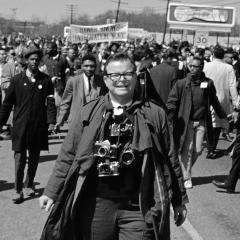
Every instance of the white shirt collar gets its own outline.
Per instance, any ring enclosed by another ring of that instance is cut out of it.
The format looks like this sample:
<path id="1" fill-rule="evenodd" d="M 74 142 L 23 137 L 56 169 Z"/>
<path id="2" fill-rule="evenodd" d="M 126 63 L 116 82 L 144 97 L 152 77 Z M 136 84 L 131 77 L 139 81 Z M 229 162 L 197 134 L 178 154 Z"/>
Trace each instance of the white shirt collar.
<path id="1" fill-rule="evenodd" d="M 33 77 L 32 76 L 32 74 L 29 70 L 28 68 L 26 71 L 26 76 L 29 78 Z"/>
<path id="2" fill-rule="evenodd" d="M 34 76 L 29 70 L 28 68 L 26 71 L 26 75 L 30 80 L 31 82 L 35 82 L 36 80 Z"/>
<path id="3" fill-rule="evenodd" d="M 102 56 L 99 52 L 98 54 L 98 58 L 101 63 L 102 60 Z"/>
<path id="4" fill-rule="evenodd" d="M 121 115 L 123 112 L 123 105 L 122 105 L 111 99 L 110 98 L 113 108 L 113 114 L 116 115 Z M 129 107 L 132 103 L 132 99 L 131 101 L 125 104 L 124 105 L 124 106 Z"/>
<path id="5" fill-rule="evenodd" d="M 85 80 L 88 80 L 88 78 L 85 74 L 84 72 L 83 75 L 83 76 Z M 95 75 L 91 76 L 91 80 L 93 80 L 94 76 Z"/>
<path id="6" fill-rule="evenodd" d="M 57 54 L 57 55 L 52 57 L 53 60 L 56 60 L 59 56 L 59 54 Z"/>

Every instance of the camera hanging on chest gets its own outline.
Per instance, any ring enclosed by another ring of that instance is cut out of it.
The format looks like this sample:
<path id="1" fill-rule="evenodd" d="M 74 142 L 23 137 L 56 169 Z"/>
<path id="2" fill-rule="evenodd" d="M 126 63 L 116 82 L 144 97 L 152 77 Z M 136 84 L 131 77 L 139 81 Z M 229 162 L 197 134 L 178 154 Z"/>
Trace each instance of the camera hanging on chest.
<path id="1" fill-rule="evenodd" d="M 126 116 L 123 112 L 121 115 L 113 115 L 108 122 L 102 131 L 103 131 L 99 140 L 95 142 L 94 155 L 97 161 L 97 165 L 98 177 L 106 177 L 119 176 L 122 169 L 126 168 L 130 168 L 136 165 L 136 157 L 137 153 L 133 150 L 131 146 L 133 135 L 134 129 L 134 125 L 132 121 Z"/>

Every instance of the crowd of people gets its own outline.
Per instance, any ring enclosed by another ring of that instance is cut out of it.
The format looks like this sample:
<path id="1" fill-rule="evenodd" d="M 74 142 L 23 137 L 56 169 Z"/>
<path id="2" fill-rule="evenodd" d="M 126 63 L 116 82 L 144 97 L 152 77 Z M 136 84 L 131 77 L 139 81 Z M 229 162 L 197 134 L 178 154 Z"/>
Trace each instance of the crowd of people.
<path id="1" fill-rule="evenodd" d="M 193 188 L 191 171 L 194 164 L 201 155 L 204 141 L 207 147 L 207 158 L 219 158 L 217 147 L 220 134 L 234 146 L 232 151 L 233 165 L 225 182 L 212 181 L 216 187 L 225 189 L 229 193 L 234 193 L 240 170 L 239 148 L 240 140 L 239 134 L 240 124 L 238 113 L 240 109 L 239 93 L 240 89 L 240 70 L 239 49 L 225 48 L 219 45 L 208 47 L 196 47 L 187 42 L 174 41 L 166 45 L 143 39 L 137 41 L 90 43 L 86 40 L 80 43 L 72 43 L 54 36 L 50 39 L 38 38 L 28 39 L 17 37 L 9 41 L 4 37 L 0 43 L 0 130 L 2 139 L 12 139 L 15 163 L 15 189 L 13 199 L 13 203 L 21 203 L 25 196 L 35 196 L 34 178 L 36 173 L 41 150 L 48 150 L 48 134 L 58 134 L 64 124 L 68 123 L 69 129 L 44 192 L 39 200 L 41 208 L 51 212 L 42 233 L 41 240 L 54 239 L 121 239 L 170 239 L 170 205 L 173 205 L 175 222 L 178 227 L 184 222 L 187 212 L 185 205 L 188 201 L 187 190 Z M 24 169 L 28 162 L 28 170 L 24 181 Z"/>

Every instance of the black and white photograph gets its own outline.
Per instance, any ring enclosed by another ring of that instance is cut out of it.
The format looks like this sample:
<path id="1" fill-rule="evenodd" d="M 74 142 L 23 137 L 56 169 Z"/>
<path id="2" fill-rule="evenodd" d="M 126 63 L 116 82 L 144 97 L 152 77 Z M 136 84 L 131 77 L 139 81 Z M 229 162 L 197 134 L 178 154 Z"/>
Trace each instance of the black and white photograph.
<path id="1" fill-rule="evenodd" d="M 0 240 L 240 240 L 240 62 L 240 0 L 150 0 L 146 1 L 138 0 L 0 0 L 0 217 Z"/>

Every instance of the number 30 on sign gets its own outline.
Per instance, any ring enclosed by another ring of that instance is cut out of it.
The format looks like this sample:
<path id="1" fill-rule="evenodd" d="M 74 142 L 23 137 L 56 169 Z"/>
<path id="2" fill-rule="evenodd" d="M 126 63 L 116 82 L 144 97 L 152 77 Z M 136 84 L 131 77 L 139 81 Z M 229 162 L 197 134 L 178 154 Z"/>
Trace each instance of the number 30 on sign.
<path id="1" fill-rule="evenodd" d="M 204 31 L 196 31 L 195 36 L 195 45 L 202 45 L 206 46 L 208 43 L 208 32 Z"/>

